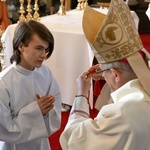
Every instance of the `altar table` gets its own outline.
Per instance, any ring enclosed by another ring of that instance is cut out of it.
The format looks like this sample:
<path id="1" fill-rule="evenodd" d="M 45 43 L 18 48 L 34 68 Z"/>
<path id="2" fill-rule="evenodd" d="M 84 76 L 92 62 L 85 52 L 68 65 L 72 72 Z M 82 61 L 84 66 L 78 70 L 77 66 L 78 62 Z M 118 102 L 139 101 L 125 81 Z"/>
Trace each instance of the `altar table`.
<path id="1" fill-rule="evenodd" d="M 62 95 L 62 103 L 69 105 L 72 105 L 73 103 L 74 98 L 76 94 L 76 80 L 80 74 L 87 70 L 92 64 L 93 60 L 93 54 L 89 45 L 83 33 L 82 24 L 82 18 L 84 9 L 80 11 L 76 10 L 71 10 L 66 12 L 66 13 L 67 14 L 62 16 L 57 14 L 46 16 L 41 18 L 40 22 L 47 26 L 48 28 L 52 33 L 54 37 L 55 43 L 54 47 L 54 51 L 52 55 L 49 59 L 44 62 L 44 64 L 48 66 L 53 73 L 59 83 L 61 87 Z M 17 24 L 13 24 L 8 27 L 2 37 L 2 41 L 4 41 L 4 50 L 6 66 L 9 66 L 10 64 L 9 60 L 11 56 L 13 51 L 12 48 L 12 41 L 15 28 Z M 134 11 L 131 12 L 137 28 L 138 28 L 138 25 L 139 19 Z M 99 11 L 104 14 L 107 14 L 108 10 L 109 9 L 94 8 L 98 11 Z M 91 87 L 90 95 L 90 99 L 91 107 L 92 107 L 93 96 L 92 89 Z"/>

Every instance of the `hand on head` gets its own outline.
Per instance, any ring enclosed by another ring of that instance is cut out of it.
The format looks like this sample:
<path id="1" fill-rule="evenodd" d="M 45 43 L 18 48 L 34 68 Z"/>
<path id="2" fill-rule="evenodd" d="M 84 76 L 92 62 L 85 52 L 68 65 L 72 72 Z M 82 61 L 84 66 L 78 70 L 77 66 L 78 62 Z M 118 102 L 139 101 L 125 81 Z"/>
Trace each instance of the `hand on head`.
<path id="1" fill-rule="evenodd" d="M 96 73 L 97 70 L 100 70 L 100 68 L 99 64 L 97 64 L 93 66 L 88 69 L 89 74 L 91 75 L 92 79 L 96 81 L 102 79 L 104 78 L 100 75 L 102 74 Z"/>

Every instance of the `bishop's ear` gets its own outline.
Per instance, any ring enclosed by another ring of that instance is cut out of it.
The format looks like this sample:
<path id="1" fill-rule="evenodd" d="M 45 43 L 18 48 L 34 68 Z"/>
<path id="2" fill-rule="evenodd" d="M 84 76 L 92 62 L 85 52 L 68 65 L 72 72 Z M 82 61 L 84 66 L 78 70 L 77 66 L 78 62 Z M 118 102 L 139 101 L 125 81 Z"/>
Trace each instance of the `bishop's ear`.
<path id="1" fill-rule="evenodd" d="M 112 74 L 114 77 L 116 82 L 119 82 L 121 78 L 121 72 L 119 70 L 115 69 L 111 69 Z"/>

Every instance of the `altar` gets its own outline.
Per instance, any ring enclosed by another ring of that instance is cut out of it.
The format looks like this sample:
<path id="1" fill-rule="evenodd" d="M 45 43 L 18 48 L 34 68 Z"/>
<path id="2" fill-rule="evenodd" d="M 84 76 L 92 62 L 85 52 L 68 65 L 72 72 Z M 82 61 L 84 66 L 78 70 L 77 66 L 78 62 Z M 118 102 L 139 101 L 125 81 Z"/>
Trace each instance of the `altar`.
<path id="1" fill-rule="evenodd" d="M 76 80 L 80 74 L 87 70 L 92 64 L 93 60 L 93 54 L 89 45 L 83 33 L 82 24 L 82 18 L 84 10 L 76 11 L 78 10 L 71 10 L 66 12 L 66 13 L 67 14 L 62 16 L 57 14 L 46 16 L 41 18 L 40 22 L 47 26 L 47 27 L 52 33 L 54 37 L 55 43 L 54 47 L 54 51 L 52 55 L 49 59 L 44 62 L 44 64 L 48 66 L 53 73 L 60 85 L 62 93 L 62 103 L 69 105 L 72 105 L 73 103 L 74 98 L 76 94 Z M 6 67 L 10 65 L 10 64 L 9 60 L 11 56 L 13 51 L 12 46 L 12 41 L 15 28 L 17 24 L 13 24 L 8 27 L 2 37 L 2 41 L 4 41 L 4 45 L 5 63 Z M 135 22 L 136 28 L 138 28 L 138 24 L 139 20 L 135 12 L 133 10 L 131 13 Z M 99 11 L 104 14 L 107 14 L 108 10 L 109 9 L 94 8 L 98 11 Z M 90 95 L 90 99 L 91 107 L 93 102 L 93 96 L 92 89 L 91 87 Z"/>

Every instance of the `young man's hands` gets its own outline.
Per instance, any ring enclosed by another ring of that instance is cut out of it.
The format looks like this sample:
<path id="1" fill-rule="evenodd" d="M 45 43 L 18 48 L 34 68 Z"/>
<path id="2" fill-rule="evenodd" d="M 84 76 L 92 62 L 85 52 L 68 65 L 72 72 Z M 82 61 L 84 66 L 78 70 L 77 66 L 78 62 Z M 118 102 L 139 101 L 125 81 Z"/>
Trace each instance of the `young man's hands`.
<path id="1" fill-rule="evenodd" d="M 54 96 L 50 95 L 46 95 L 42 97 L 40 97 L 37 93 L 36 96 L 38 100 L 37 102 L 43 115 L 45 115 L 54 107 L 54 103 L 55 99 L 54 101 Z"/>

